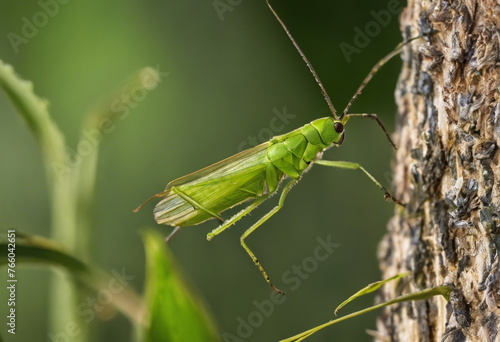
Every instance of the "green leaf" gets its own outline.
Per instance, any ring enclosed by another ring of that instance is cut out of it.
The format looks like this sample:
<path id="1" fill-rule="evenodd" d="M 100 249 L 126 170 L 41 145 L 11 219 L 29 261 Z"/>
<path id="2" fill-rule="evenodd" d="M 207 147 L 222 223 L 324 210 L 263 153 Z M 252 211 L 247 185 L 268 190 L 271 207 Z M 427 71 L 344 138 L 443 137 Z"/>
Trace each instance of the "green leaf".
<path id="1" fill-rule="evenodd" d="M 370 284 L 364 288 L 360 290 L 343 302 L 336 308 L 334 314 L 337 315 L 338 311 L 344 306 L 355 299 L 362 296 L 375 291 L 379 289 L 382 285 L 388 282 L 395 280 L 397 280 L 409 274 L 408 272 L 404 273 L 401 273 L 387 279 L 380 281 L 375 282 Z"/>
<path id="2" fill-rule="evenodd" d="M 145 325 L 143 341 L 148 342 L 183 341 L 220 341 L 212 322 L 201 301 L 189 291 L 185 283 L 181 278 L 177 270 L 172 256 L 162 235 L 151 230 L 142 233 L 146 251 L 146 284 L 145 294 L 149 318 Z"/>
<path id="3" fill-rule="evenodd" d="M 426 300 L 438 295 L 442 295 L 447 300 L 449 299 L 449 295 L 452 290 L 449 286 L 444 285 L 425 289 L 408 294 L 400 296 L 396 298 L 380 304 L 355 312 L 337 319 L 330 321 L 311 329 L 281 341 L 282 342 L 299 342 L 312 335 L 322 329 L 340 322 L 375 310 L 383 307 L 402 302 L 407 302 L 417 300 Z"/>
<path id="4" fill-rule="evenodd" d="M 77 278 L 84 279 L 92 274 L 91 269 L 84 263 L 66 252 L 56 243 L 50 240 L 40 236 L 29 235 L 16 231 L 15 252 L 16 266 L 20 263 L 25 264 L 42 264 L 61 267 L 68 271 Z M 2 241 L 0 244 L 0 266 L 5 266 L 8 262 L 8 242 Z"/>

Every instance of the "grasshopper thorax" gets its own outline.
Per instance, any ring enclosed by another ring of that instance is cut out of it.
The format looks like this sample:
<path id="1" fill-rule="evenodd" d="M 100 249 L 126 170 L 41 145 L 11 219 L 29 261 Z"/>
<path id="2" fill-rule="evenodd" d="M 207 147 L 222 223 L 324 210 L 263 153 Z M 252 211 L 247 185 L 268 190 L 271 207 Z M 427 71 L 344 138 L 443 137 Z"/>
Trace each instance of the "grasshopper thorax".
<path id="1" fill-rule="evenodd" d="M 336 119 L 332 117 L 324 117 L 313 121 L 296 130 L 286 134 L 274 137 L 271 141 L 267 153 L 267 158 L 269 162 L 268 173 L 273 175 L 283 173 L 294 179 L 298 179 L 311 162 L 315 160 L 325 149 L 333 145 L 340 146 L 344 139 L 344 125 L 348 118 Z"/>

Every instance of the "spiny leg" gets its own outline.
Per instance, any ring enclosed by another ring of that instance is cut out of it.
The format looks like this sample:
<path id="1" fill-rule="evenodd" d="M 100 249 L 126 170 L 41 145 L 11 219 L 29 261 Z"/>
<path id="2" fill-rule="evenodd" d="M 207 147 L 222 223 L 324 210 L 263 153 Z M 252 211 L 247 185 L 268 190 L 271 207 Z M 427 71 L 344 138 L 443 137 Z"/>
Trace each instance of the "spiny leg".
<path id="1" fill-rule="evenodd" d="M 207 234 L 207 240 L 209 241 L 215 236 L 221 233 L 232 225 L 234 224 L 246 215 L 252 211 L 259 205 L 267 199 L 272 194 L 267 194 L 258 198 L 247 207 L 242 210 L 236 214 L 228 220 L 224 221 L 221 225 L 213 230 Z"/>
<path id="2" fill-rule="evenodd" d="M 359 164 L 357 163 L 341 161 L 316 160 L 314 164 L 322 165 L 346 169 L 353 169 L 351 170 L 359 169 L 365 173 L 385 194 L 384 199 L 391 199 L 395 203 L 403 207 L 406 205 L 399 201 L 383 186 L 368 172 Z"/>
<path id="3" fill-rule="evenodd" d="M 247 252 L 264 277 L 266 281 L 272 288 L 275 292 L 281 294 L 285 295 L 285 292 L 278 289 L 271 283 L 269 278 L 267 274 L 258 260 L 254 254 L 246 244 L 244 241 L 246 237 L 247 237 L 261 225 L 265 222 L 271 217 L 278 211 L 282 208 L 286 196 L 288 192 L 291 188 L 299 179 L 293 179 L 285 186 L 281 194 L 278 205 L 269 212 L 259 219 L 257 222 L 244 232 L 240 239 L 241 244 Z"/>

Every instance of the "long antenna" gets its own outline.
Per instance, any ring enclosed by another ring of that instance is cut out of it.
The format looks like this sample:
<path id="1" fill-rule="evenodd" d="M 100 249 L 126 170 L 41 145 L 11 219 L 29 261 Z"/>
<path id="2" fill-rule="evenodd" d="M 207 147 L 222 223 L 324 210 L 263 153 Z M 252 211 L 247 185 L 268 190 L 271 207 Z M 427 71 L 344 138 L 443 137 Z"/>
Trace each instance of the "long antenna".
<path id="1" fill-rule="evenodd" d="M 272 7 L 269 2 L 269 0 L 265 0 L 268 6 L 278 21 L 281 25 L 291 41 L 303 59 L 313 75 L 316 81 L 320 87 L 323 95 L 335 119 L 339 119 L 336 114 L 336 111 L 319 77 L 311 64 L 299 46 L 290 33 L 286 26 Z"/>
<path id="2" fill-rule="evenodd" d="M 418 36 L 405 41 L 407 42 L 402 42 L 397 45 L 394 50 L 380 60 L 371 70 L 359 87 L 344 110 L 340 118 L 341 119 L 345 116 L 355 100 L 360 95 L 362 91 L 373 77 L 380 69 L 383 65 L 387 63 L 390 59 L 399 54 L 404 46 L 414 40 L 422 37 L 423 36 Z"/>

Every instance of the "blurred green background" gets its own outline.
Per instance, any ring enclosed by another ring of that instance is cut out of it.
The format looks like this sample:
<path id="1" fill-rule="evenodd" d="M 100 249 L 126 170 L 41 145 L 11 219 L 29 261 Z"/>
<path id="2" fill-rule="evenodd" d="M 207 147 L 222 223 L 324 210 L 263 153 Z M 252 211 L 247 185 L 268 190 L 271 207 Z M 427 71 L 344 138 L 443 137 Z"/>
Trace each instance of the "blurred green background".
<path id="1" fill-rule="evenodd" d="M 233 1 L 232 11 L 223 12 L 221 21 L 212 1 L 170 1 L 68 1 L 26 42 L 14 49 L 8 37 L 9 31 L 21 35 L 25 17 L 33 23 L 33 16 L 44 9 L 38 2 L 6 1 L 0 5 L 0 58 L 13 65 L 22 78 L 34 81 L 36 94 L 49 100 L 51 114 L 65 135 L 70 149 L 74 149 L 85 112 L 108 96 L 141 67 L 151 66 L 170 74 L 142 100 L 134 102 L 129 115 L 121 121 L 100 146 L 96 188 L 95 227 L 93 234 L 92 262 L 107 271 L 124 269 L 132 277 L 131 286 L 141 293 L 144 279 L 144 253 L 138 230 L 145 226 L 155 226 L 151 204 L 135 215 L 132 210 L 150 196 L 161 191 L 169 181 L 236 153 L 249 136 L 266 136 L 276 109 L 296 116 L 276 135 L 296 128 L 316 118 L 329 115 L 328 108 L 311 74 L 263 1 Z M 362 173 L 315 166 L 288 195 L 285 207 L 247 240 L 277 286 L 288 292 L 286 298 L 251 334 L 247 341 L 271 341 L 297 334 L 332 318 L 334 307 L 364 285 L 379 279 L 376 250 L 394 206 L 383 201 L 383 194 Z M 372 66 L 401 40 L 396 14 L 349 63 L 341 51 L 340 43 L 354 44 L 356 26 L 363 30 L 366 24 L 375 21 L 372 11 L 386 10 L 389 2 L 368 0 L 334 1 L 276 1 L 272 3 L 322 78 L 336 108 L 340 113 Z M 239 316 L 245 321 L 256 308 L 255 303 L 270 298 L 271 291 L 238 242 L 243 230 L 274 205 L 279 197 L 273 197 L 267 204 L 210 243 L 206 241 L 206 234 L 217 225 L 216 221 L 182 229 L 170 246 L 192 287 L 206 300 L 221 333 L 237 334 Z M 1 226 L 50 237 L 50 211 L 43 165 L 37 144 L 21 118 L 15 113 L 4 94 L 0 94 L 0 158 Z M 48 340 L 48 298 L 50 271 L 44 269 L 18 268 L 18 332 L 13 340 L 2 327 L 1 335 L 13 341 L 39 341 Z M 349 122 L 344 146 L 327 151 L 324 158 L 359 162 L 385 184 L 389 183 L 391 147 L 374 122 L 354 118 Z M 350 111 L 377 113 L 391 132 L 396 109 L 393 97 L 400 62 L 395 60 L 385 67 L 359 98 Z M 370 341 L 365 329 L 375 329 L 375 313 L 349 321 L 315 334 L 309 341 Z M 340 246 L 293 290 L 280 277 L 312 255 L 318 239 L 329 237 Z M 130 341 L 131 329 L 126 319 L 119 315 L 108 321 L 92 320 L 93 341 Z M 345 313 L 373 304 L 370 297 L 346 307 Z M 7 314 L 7 305 L 0 303 L 2 318 Z M 167 234 L 172 227 L 156 226 Z"/>

